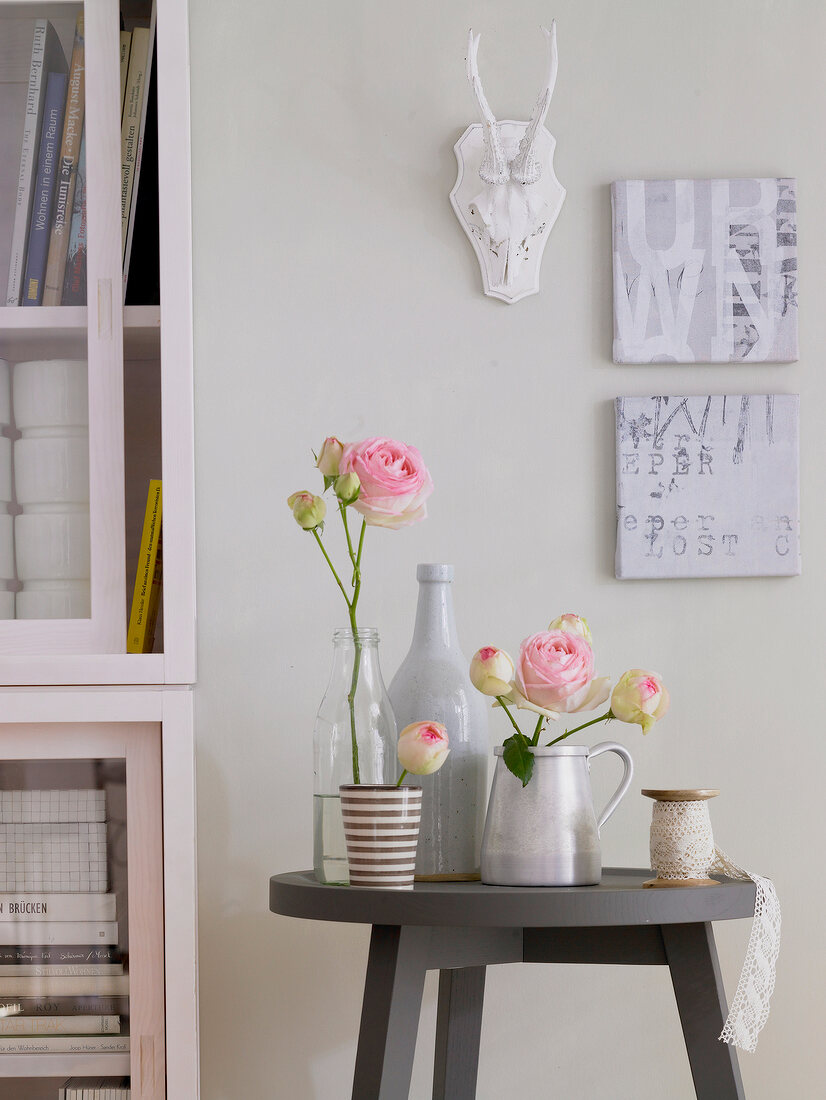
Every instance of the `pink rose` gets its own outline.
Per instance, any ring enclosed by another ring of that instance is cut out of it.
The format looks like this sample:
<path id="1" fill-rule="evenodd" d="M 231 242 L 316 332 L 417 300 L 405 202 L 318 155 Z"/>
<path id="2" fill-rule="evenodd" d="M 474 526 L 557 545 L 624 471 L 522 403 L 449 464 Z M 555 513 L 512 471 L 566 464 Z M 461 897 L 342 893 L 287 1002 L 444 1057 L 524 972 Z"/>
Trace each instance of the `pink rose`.
<path id="1" fill-rule="evenodd" d="M 408 725 L 399 735 L 397 752 L 400 763 L 407 772 L 419 775 L 426 775 L 437 771 L 443 764 L 449 752 L 447 730 L 441 723 L 421 721 Z"/>
<path id="2" fill-rule="evenodd" d="M 624 722 L 640 724 L 644 735 L 661 718 L 667 713 L 670 703 L 670 695 L 657 674 L 638 669 L 633 669 L 624 673 L 614 688 L 611 698 L 611 710 L 616 718 Z"/>
<path id="3" fill-rule="evenodd" d="M 516 679 L 518 689 L 531 703 L 551 711 L 568 713 L 585 708 L 586 702 L 590 709 L 606 698 L 608 693 L 602 694 L 604 686 L 599 680 L 599 691 L 591 689 L 594 672 L 594 658 L 592 649 L 587 640 L 580 635 L 561 630 L 554 630 L 535 634 L 523 641 L 517 666 Z"/>
<path id="4" fill-rule="evenodd" d="M 367 524 L 395 529 L 411 525 L 426 517 L 425 502 L 433 490 L 432 480 L 418 450 L 411 446 L 387 438 L 371 438 L 358 443 L 345 445 L 339 468 L 339 474 L 356 473 L 360 483 L 360 493 L 352 507 L 363 515 Z"/>

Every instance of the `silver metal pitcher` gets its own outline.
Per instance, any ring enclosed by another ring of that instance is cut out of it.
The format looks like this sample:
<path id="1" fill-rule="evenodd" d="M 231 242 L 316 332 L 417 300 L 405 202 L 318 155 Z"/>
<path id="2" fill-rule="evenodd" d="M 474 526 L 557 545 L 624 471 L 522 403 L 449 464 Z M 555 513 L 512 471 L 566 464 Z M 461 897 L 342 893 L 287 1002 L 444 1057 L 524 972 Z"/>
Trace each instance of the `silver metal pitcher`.
<path id="1" fill-rule="evenodd" d="M 494 748 L 497 759 L 482 842 L 481 877 L 485 884 L 511 886 L 569 886 L 598 884 L 601 878 L 600 830 L 610 817 L 627 791 L 633 777 L 633 762 L 628 750 L 616 742 L 606 741 L 592 747 L 569 745 L 530 748 L 535 758 L 532 778 L 526 787 L 508 770 L 502 758 L 503 747 Z M 595 815 L 590 779 L 590 760 L 608 751 L 618 754 L 624 762 L 624 774 L 617 789 L 598 819 Z"/>

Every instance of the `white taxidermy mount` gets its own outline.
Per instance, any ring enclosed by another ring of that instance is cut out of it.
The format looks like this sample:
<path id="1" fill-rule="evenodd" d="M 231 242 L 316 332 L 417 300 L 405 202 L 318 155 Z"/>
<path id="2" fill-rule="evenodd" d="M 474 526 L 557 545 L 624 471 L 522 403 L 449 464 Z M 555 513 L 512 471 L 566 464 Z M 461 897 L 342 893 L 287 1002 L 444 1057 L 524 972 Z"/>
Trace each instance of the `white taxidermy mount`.
<path id="1" fill-rule="evenodd" d="M 477 56 L 480 35 L 468 34 L 467 74 L 482 121 L 468 126 L 454 147 L 458 163 L 458 177 L 450 195 L 451 204 L 479 259 L 485 294 L 512 303 L 539 291 L 539 272 L 545 245 L 567 194 L 557 179 L 552 165 L 556 141 L 544 124 L 557 76 L 558 58 L 555 21 L 550 30 L 542 27 L 550 52 L 547 75 L 529 122 L 497 121 L 487 102 L 478 73 Z"/>

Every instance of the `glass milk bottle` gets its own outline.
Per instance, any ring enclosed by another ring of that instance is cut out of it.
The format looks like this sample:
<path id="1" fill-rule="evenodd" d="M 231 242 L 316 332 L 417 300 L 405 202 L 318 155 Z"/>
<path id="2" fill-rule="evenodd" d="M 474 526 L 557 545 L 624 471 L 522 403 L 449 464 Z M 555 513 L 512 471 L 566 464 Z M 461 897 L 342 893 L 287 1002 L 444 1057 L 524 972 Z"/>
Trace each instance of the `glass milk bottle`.
<path id="1" fill-rule="evenodd" d="M 452 881 L 478 879 L 487 787 L 488 762 L 490 754 L 488 724 L 489 701 L 472 686 L 469 677 L 469 664 L 459 647 L 452 600 L 453 565 L 440 564 L 418 564 L 419 595 L 412 646 L 390 685 L 390 697 L 399 730 L 414 721 L 435 720 L 446 726 L 451 750 L 442 768 L 422 781 L 423 792 L 422 815 L 415 877 L 429 881 Z"/>
<path id="2" fill-rule="evenodd" d="M 379 664 L 378 633 L 374 628 L 359 628 L 354 639 L 353 630 L 341 628 L 333 633 L 333 663 L 329 682 L 314 727 L 314 869 L 317 880 L 322 883 L 347 884 L 349 879 L 346 846 L 342 820 L 339 786 L 355 782 L 371 784 L 395 783 L 400 770 L 396 753 L 396 725 Z M 355 766 L 352 731 L 353 719 L 356 732 L 358 775 Z M 359 670 L 354 678 L 356 663 Z"/>

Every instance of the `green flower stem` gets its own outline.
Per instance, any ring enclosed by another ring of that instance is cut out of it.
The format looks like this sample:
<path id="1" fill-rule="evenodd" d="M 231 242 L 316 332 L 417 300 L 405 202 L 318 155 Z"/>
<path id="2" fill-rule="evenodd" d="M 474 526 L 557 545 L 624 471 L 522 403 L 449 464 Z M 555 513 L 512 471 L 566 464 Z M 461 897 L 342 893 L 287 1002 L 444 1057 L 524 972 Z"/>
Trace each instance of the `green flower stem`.
<path id="1" fill-rule="evenodd" d="M 328 565 L 344 597 L 349 610 L 351 604 L 347 592 L 323 544 L 317 528 L 313 528 L 312 533 L 315 538 Z"/>
<path id="2" fill-rule="evenodd" d="M 397 788 L 401 786 L 404 779 L 408 773 L 408 769 L 404 769 L 401 774 L 396 784 Z"/>
<path id="3" fill-rule="evenodd" d="M 598 723 L 611 720 L 615 717 L 610 708 L 605 714 L 604 714 L 580 725 L 570 730 L 565 731 L 563 734 L 548 743 L 547 748 L 571 736 L 572 734 Z"/>
<path id="4" fill-rule="evenodd" d="M 517 733 L 522 735 L 522 732 L 512 715 L 503 697 L 501 696 L 495 696 L 500 705 L 504 710 Z"/>
<path id="5" fill-rule="evenodd" d="M 353 596 L 348 605 L 354 644 L 354 661 L 350 689 L 348 693 L 348 705 L 350 717 L 354 783 L 359 785 L 360 779 L 355 712 L 355 698 L 359 677 L 362 648 L 358 635 L 356 612 L 361 590 L 361 574 L 359 560 L 354 553 L 347 519 L 346 506 L 340 503 L 340 509 L 346 537 L 349 555 L 353 569 Z M 360 555 L 364 532 L 363 526 L 360 542 L 359 551 Z"/>
<path id="6" fill-rule="evenodd" d="M 538 745 L 539 738 L 544 720 L 544 716 L 540 714 L 530 744 L 534 746 Z"/>

